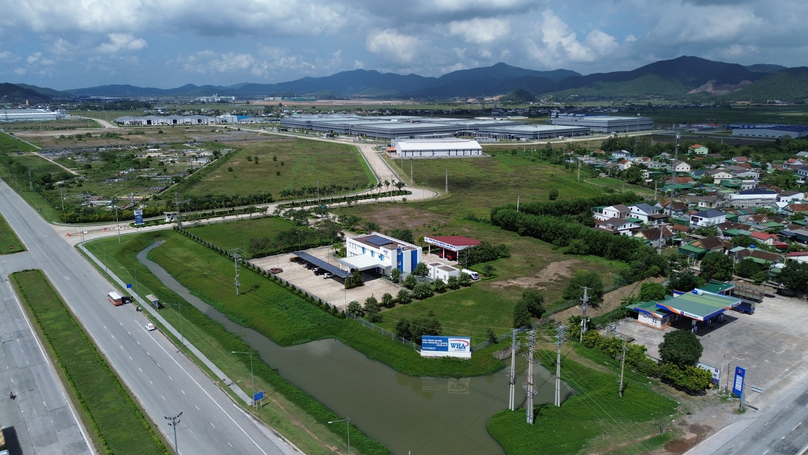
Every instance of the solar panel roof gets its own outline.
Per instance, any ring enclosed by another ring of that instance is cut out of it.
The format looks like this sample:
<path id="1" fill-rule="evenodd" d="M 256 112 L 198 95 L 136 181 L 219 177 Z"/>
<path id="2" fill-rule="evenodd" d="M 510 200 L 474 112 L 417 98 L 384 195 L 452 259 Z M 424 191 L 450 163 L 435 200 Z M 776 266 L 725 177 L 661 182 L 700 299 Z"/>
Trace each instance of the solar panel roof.
<path id="1" fill-rule="evenodd" d="M 378 246 L 382 246 L 387 245 L 394 242 L 389 239 L 380 236 L 374 235 L 368 237 L 362 238 L 362 240 L 371 244 Z"/>

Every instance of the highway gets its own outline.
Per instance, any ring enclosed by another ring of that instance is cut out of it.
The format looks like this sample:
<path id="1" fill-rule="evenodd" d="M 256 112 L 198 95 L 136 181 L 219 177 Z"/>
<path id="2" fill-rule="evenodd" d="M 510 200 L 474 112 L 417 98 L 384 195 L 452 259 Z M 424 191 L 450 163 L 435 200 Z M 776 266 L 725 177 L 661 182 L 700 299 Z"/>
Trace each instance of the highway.
<path id="1" fill-rule="evenodd" d="M 281 439 L 270 429 L 237 406 L 217 385 L 158 331 L 150 332 L 145 329 L 146 318 L 131 305 L 113 307 L 106 298 L 106 294 L 113 289 L 103 276 L 66 242 L 4 182 L 0 181 L 0 212 L 30 251 L 13 255 L 24 259 L 7 260 L 2 257 L 4 275 L 23 268 L 43 270 L 123 381 L 135 395 L 149 416 L 158 426 L 168 441 L 173 444 L 173 430 L 164 418 L 182 413 L 177 430 L 179 452 L 188 454 L 225 453 L 277 455 L 300 453 L 295 447 Z"/>

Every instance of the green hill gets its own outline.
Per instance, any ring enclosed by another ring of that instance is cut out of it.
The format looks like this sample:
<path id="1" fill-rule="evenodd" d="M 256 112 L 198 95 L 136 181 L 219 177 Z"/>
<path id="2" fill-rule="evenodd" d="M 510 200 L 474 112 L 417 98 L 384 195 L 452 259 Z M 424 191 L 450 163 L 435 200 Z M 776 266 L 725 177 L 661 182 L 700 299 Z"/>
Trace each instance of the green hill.
<path id="1" fill-rule="evenodd" d="M 784 70 L 768 75 L 757 82 L 734 93 L 725 96 L 724 99 L 731 100 L 737 100 L 757 102 L 765 102 L 769 100 L 796 101 L 808 101 L 808 67 L 799 67 Z"/>

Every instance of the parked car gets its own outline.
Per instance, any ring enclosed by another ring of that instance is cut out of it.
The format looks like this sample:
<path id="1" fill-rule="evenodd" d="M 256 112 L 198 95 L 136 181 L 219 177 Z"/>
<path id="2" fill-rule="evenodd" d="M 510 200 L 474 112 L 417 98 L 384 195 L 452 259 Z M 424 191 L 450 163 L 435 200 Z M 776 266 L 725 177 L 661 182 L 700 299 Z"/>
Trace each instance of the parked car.
<path id="1" fill-rule="evenodd" d="M 330 274 L 332 273 L 326 272 L 323 274 L 323 278 L 326 279 L 330 278 L 334 275 Z"/>
<path id="2" fill-rule="evenodd" d="M 274 267 L 269 270 L 271 274 L 278 274 L 283 272 L 283 269 L 278 267 Z"/>
<path id="3" fill-rule="evenodd" d="M 145 326 L 148 331 L 152 331 L 156 330 L 156 326 L 155 325 L 151 323 L 147 323 Z"/>
<path id="4" fill-rule="evenodd" d="M 316 268 L 313 270 L 315 275 L 321 275 L 325 271 L 319 268 Z"/>

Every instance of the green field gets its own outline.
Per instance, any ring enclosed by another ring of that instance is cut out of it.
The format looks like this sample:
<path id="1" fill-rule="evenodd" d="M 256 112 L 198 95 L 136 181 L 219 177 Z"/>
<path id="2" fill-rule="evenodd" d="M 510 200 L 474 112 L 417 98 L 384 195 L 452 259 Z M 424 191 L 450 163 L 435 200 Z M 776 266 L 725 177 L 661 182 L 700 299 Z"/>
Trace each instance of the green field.
<path id="1" fill-rule="evenodd" d="M 296 227 L 293 222 L 278 217 L 268 217 L 252 220 L 242 220 L 234 222 L 212 224 L 204 226 L 194 227 L 191 223 L 183 226 L 193 234 L 229 251 L 235 248 L 239 248 L 246 252 L 251 238 L 258 238 L 267 236 L 271 237 L 283 230 L 288 230 Z"/>
<path id="2" fill-rule="evenodd" d="M 521 455 L 544 454 L 553 455 L 589 453 L 628 454 L 648 453 L 658 449 L 672 438 L 672 433 L 659 434 L 660 427 L 670 425 L 670 416 L 676 413 L 677 403 L 661 394 L 650 385 L 648 379 L 630 371 L 626 373 L 624 397 L 618 395 L 619 362 L 579 346 L 575 348 L 578 360 L 582 356 L 597 362 L 583 361 L 589 365 L 606 365 L 608 370 L 587 367 L 565 355 L 562 359 L 561 378 L 574 389 L 575 393 L 558 407 L 549 404 L 538 407 L 533 427 L 527 424 L 524 407 L 514 412 L 505 410 L 494 415 L 488 422 L 489 433 L 500 443 L 509 455 Z M 539 351 L 538 356 L 544 365 L 554 371 L 556 355 L 555 351 Z"/>
<path id="3" fill-rule="evenodd" d="M 275 136 L 262 136 L 259 140 L 240 143 L 236 152 L 224 158 L 223 162 L 208 169 L 204 169 L 177 187 L 175 191 L 186 195 L 203 196 L 211 194 L 240 195 L 270 193 L 277 199 L 281 196 L 282 191 L 309 188 L 309 195 L 315 195 L 318 185 L 323 196 L 329 186 L 336 185 L 365 190 L 370 182 L 367 166 L 355 146 Z"/>
<path id="4" fill-rule="evenodd" d="M 26 250 L 24 246 L 20 240 L 11 228 L 4 218 L 0 214 L 0 254 L 7 254 Z"/>
<path id="5" fill-rule="evenodd" d="M 87 427 L 95 430 L 91 435 L 98 449 L 112 453 L 163 454 L 167 452 L 165 445 L 114 373 L 106 363 L 93 344 L 40 271 L 28 271 L 12 274 L 13 281 L 45 340 L 61 374 L 68 384 L 74 401 L 83 412 L 82 417 Z"/>

